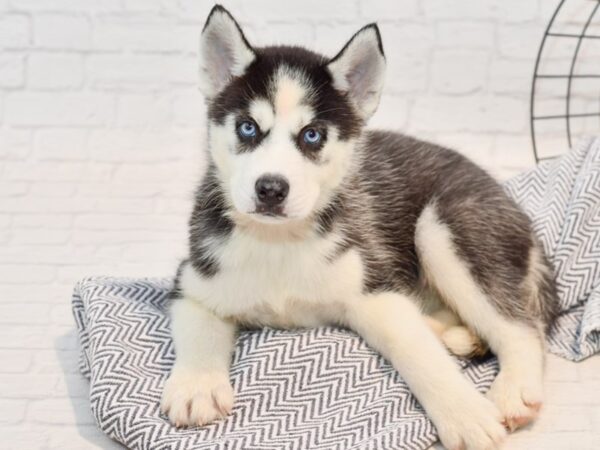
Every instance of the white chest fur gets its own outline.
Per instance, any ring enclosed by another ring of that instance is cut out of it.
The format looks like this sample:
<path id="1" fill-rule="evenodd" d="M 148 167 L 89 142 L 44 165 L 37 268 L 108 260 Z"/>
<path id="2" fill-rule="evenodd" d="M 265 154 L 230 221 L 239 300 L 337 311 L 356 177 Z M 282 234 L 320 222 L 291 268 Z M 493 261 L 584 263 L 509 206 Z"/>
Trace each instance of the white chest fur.
<path id="1" fill-rule="evenodd" d="M 219 272 L 211 277 L 203 277 L 189 265 L 184 268 L 180 282 L 184 297 L 196 299 L 221 317 L 229 317 L 244 323 L 279 327 L 314 326 L 327 323 L 342 322 L 345 306 L 348 302 L 357 300 L 361 294 L 363 273 L 363 266 L 358 252 L 351 250 L 332 260 L 331 256 L 335 253 L 336 243 L 335 237 L 316 236 L 295 242 L 266 242 L 239 231 L 235 231 L 226 239 L 212 244 L 211 249 L 219 264 Z"/>

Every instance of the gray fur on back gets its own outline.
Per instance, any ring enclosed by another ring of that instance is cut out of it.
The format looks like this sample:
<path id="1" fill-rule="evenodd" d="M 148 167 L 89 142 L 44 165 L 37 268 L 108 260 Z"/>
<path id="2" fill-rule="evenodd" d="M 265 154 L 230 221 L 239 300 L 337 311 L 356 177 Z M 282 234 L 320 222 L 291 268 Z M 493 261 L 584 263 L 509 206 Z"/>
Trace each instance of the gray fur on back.
<path id="1" fill-rule="evenodd" d="M 365 134 L 361 162 L 354 176 L 350 177 L 338 194 L 343 206 L 340 211 L 337 225 L 347 236 L 349 246 L 358 246 L 368 266 L 366 290 L 385 290 L 416 291 L 425 288 L 432 289 L 422 271 L 415 242 L 415 226 L 422 211 L 428 204 L 434 204 L 440 220 L 450 228 L 458 255 L 468 266 L 473 276 L 500 312 L 509 317 L 530 322 L 541 316 L 545 323 L 549 323 L 557 312 L 556 293 L 550 265 L 532 232 L 530 220 L 496 181 L 483 170 L 461 155 L 453 151 L 396 133 L 376 131 L 370 131 Z M 526 280 L 531 262 L 530 258 L 532 247 L 537 248 L 547 269 L 538 281 L 538 295 L 533 304 L 528 299 Z"/>

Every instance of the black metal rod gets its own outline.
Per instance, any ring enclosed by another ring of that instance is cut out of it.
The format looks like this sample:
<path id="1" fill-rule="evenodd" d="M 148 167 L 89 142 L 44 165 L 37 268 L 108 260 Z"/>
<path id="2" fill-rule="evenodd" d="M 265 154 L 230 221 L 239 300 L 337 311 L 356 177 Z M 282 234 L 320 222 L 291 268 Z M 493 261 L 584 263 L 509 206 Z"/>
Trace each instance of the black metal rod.
<path id="1" fill-rule="evenodd" d="M 573 56 L 570 69 L 569 76 L 567 84 L 566 113 L 566 127 L 569 147 L 571 147 L 572 143 L 570 121 L 570 115 L 571 93 L 573 76 L 576 63 L 583 40 L 583 38 L 579 37 Z M 588 28 L 600 6 L 600 2 L 596 2 L 596 3 L 589 16 L 586 22 L 582 31 L 582 35 L 586 34 Z"/>
<path id="2" fill-rule="evenodd" d="M 537 75 L 537 78 L 549 79 L 553 79 L 584 78 L 600 78 L 600 74 L 575 74 L 571 75 L 565 74 L 539 74 L 541 75 Z"/>
<path id="3" fill-rule="evenodd" d="M 534 120 L 544 120 L 559 119 L 563 119 L 567 118 L 567 116 L 563 115 L 548 115 L 544 116 L 535 116 L 531 118 Z M 568 117 L 572 118 L 578 118 L 593 117 L 597 116 L 600 117 L 600 112 L 596 112 L 592 113 L 580 113 L 572 114 Z"/>
<path id="4" fill-rule="evenodd" d="M 536 86 L 540 61 L 549 31 L 563 5 L 565 0 L 560 0 L 545 30 L 537 55 L 534 70 L 534 75 L 532 80 L 532 84 L 530 102 L 530 129 L 534 156 L 536 163 L 539 162 L 539 158 L 537 150 L 535 132 L 534 109 Z"/>
<path id="5" fill-rule="evenodd" d="M 591 39 L 600 39 L 600 35 L 592 35 L 563 33 L 553 33 L 551 32 L 547 34 L 549 35 L 547 36 L 558 37 L 578 38 Z"/>
<path id="6" fill-rule="evenodd" d="M 544 157 L 540 157 L 538 161 L 539 162 L 547 160 L 551 160 L 555 158 L 560 155 L 555 155 L 557 156 Z"/>

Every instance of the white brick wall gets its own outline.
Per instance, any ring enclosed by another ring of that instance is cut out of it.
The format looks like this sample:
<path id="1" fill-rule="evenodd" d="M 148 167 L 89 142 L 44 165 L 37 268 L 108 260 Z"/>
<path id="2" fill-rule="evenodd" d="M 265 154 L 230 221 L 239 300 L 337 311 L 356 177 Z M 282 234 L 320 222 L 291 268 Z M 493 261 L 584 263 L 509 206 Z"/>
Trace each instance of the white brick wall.
<path id="1" fill-rule="evenodd" d="M 213 2 L 205 0 L 0 0 L 0 361 L 0 439 L 3 448 L 82 448 L 93 445 L 109 447 L 108 441 L 96 432 L 85 401 L 86 385 L 76 371 L 77 348 L 68 304 L 71 287 L 78 278 L 89 275 L 168 276 L 185 250 L 187 216 L 194 183 L 203 167 L 202 149 L 204 104 L 196 86 L 196 48 L 200 27 Z M 249 39 L 258 44 L 298 42 L 332 54 L 363 24 L 376 20 L 380 23 L 389 64 L 386 90 L 373 125 L 398 129 L 454 146 L 503 178 L 533 164 L 528 135 L 528 98 L 531 72 L 541 34 L 552 9 L 540 0 L 293 0 L 223 1 L 245 26 Z"/>

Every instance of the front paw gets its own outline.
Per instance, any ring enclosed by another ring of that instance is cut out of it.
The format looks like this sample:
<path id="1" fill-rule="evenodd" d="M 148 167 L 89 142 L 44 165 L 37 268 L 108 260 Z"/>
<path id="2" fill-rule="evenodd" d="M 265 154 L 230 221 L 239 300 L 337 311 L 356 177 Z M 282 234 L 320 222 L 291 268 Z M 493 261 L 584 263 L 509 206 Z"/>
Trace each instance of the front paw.
<path id="1" fill-rule="evenodd" d="M 536 377 L 535 374 L 527 373 L 521 375 L 511 372 L 507 369 L 502 369 L 487 394 L 487 397 L 495 403 L 503 415 L 505 425 L 511 432 L 530 423 L 536 419 L 543 402 L 543 383 L 541 377 Z"/>
<path id="2" fill-rule="evenodd" d="M 234 401 L 234 395 L 227 372 L 192 371 L 185 369 L 175 368 L 165 383 L 161 403 L 161 411 L 168 416 L 171 423 L 178 427 L 186 426 L 205 425 L 225 417 L 231 412 Z"/>
<path id="3" fill-rule="evenodd" d="M 452 404 L 445 407 L 436 412 L 435 417 L 432 413 L 432 419 L 438 432 L 440 440 L 447 450 L 490 450 L 499 448 L 506 435 L 506 431 L 501 422 L 501 415 L 493 403 L 475 391 L 469 393 L 457 398 Z"/>

